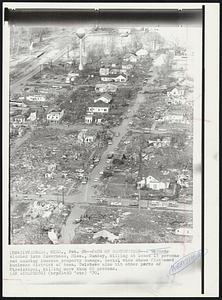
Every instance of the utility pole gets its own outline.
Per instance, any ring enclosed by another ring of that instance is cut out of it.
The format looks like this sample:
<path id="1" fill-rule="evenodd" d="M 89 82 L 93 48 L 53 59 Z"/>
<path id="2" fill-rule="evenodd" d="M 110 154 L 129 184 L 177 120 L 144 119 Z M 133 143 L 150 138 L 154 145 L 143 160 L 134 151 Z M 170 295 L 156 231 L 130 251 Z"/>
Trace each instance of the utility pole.
<path id="1" fill-rule="evenodd" d="M 69 46 L 67 46 L 67 59 L 69 59 Z"/>
<path id="2" fill-rule="evenodd" d="M 64 186 L 62 189 L 62 204 L 64 204 Z"/>
<path id="3" fill-rule="evenodd" d="M 139 204 L 138 202 L 139 206 L 139 212 L 141 209 L 141 202 L 140 204 L 141 200 L 141 196 L 140 189 L 139 187 L 139 194 L 138 192 L 139 196 L 138 200 Z"/>
<path id="4" fill-rule="evenodd" d="M 127 181 L 125 181 L 125 200 L 127 197 L 126 198 L 127 187 Z"/>

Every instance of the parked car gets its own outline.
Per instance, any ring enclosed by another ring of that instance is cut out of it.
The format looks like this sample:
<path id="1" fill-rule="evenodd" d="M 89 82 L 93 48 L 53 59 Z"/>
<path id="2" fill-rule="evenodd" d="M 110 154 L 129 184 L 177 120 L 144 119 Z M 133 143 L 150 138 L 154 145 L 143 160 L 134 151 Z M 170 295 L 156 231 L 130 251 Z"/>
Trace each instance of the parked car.
<path id="1" fill-rule="evenodd" d="M 82 169 L 76 169 L 76 172 L 80 173 L 84 173 L 84 170 Z"/>
<path id="2" fill-rule="evenodd" d="M 109 153 L 107 156 L 108 159 L 111 159 L 112 158 L 114 154 L 113 153 Z"/>

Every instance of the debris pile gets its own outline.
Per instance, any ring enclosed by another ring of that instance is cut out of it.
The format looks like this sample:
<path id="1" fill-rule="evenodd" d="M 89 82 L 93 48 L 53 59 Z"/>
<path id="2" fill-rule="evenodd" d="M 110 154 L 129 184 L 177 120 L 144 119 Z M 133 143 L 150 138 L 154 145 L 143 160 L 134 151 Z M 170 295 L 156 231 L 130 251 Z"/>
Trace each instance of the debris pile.
<path id="1" fill-rule="evenodd" d="M 43 201 L 25 202 L 12 202 L 11 207 L 12 211 L 11 218 L 11 232 L 12 244 L 48 244 L 52 242 L 51 238 L 54 231 L 58 238 L 62 227 L 70 213 L 70 207 L 66 205 L 52 201 Z"/>
<path id="2" fill-rule="evenodd" d="M 107 208 L 96 206 L 89 206 L 85 213 L 85 217 L 80 222 L 72 243 L 99 243 L 97 244 L 106 243 L 134 243 L 173 242 L 183 242 L 185 236 L 175 235 L 175 230 L 180 227 L 192 227 L 192 216 L 188 214 L 184 214 L 180 212 L 172 211 L 140 210 L 133 208 L 105 207 Z M 186 241 L 192 241 L 192 235 L 188 239 L 186 236 Z"/>

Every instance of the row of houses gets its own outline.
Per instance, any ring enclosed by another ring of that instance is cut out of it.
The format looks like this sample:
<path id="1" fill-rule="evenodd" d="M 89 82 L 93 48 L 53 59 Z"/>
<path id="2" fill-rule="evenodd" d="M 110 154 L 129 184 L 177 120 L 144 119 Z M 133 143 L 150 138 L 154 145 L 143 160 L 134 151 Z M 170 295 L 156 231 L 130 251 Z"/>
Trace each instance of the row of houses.
<path id="1" fill-rule="evenodd" d="M 112 75 L 108 74 L 110 75 L 103 75 L 99 78 L 101 78 L 101 81 L 106 82 L 110 82 L 123 83 L 127 82 L 128 78 L 126 74 Z"/>
<path id="2" fill-rule="evenodd" d="M 112 99 L 112 96 L 109 94 L 108 93 L 104 93 L 99 97 L 95 99 L 94 99 L 93 103 L 89 105 L 88 110 L 85 116 L 85 123 L 88 124 L 95 123 L 99 124 L 102 122 L 103 114 L 107 114 L 109 111 L 110 107 L 110 103 Z"/>
<path id="3" fill-rule="evenodd" d="M 85 116 L 85 124 L 97 123 L 98 124 L 102 122 L 102 118 L 103 114 L 107 114 L 110 109 L 110 103 L 112 100 L 112 94 L 116 93 L 118 87 L 110 82 L 116 82 L 125 83 L 128 78 L 128 73 L 133 67 L 133 63 L 137 62 L 139 58 L 144 57 L 148 54 L 147 50 L 141 49 L 135 53 L 131 53 L 127 54 L 123 57 L 123 61 L 121 65 L 113 63 L 109 65 L 102 62 L 103 66 L 99 69 L 99 73 L 101 81 L 108 82 L 107 84 L 103 83 L 104 84 L 96 84 L 95 89 L 96 93 L 102 93 L 102 95 L 93 101 L 93 103 L 89 105 L 88 110 Z"/>
<path id="4" fill-rule="evenodd" d="M 135 53 L 128 53 L 123 57 L 123 61 L 121 65 L 111 64 L 110 66 L 106 65 L 100 68 L 99 73 L 101 80 L 101 81 L 108 82 L 118 82 L 123 83 L 127 81 L 128 79 L 129 72 L 133 69 L 133 64 L 134 64 L 140 59 L 148 55 L 148 51 L 144 49 L 140 49 Z"/>
<path id="5" fill-rule="evenodd" d="M 13 116 L 11 116 L 10 121 L 10 122 L 14 128 L 18 127 L 22 125 L 26 125 L 30 123 L 31 122 L 32 124 L 36 122 L 37 120 L 37 113 L 35 110 L 34 112 L 30 112 L 30 113 L 28 116 L 23 114 L 17 114 Z M 46 120 L 49 122 L 58 123 L 62 118 L 64 114 L 64 110 L 57 109 L 53 109 L 49 111 L 46 116 Z"/>

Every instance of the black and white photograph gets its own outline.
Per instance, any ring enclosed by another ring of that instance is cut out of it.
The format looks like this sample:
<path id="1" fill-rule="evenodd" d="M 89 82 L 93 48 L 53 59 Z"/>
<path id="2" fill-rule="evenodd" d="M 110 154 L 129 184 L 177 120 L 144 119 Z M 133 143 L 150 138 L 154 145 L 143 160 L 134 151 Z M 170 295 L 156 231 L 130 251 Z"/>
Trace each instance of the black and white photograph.
<path id="1" fill-rule="evenodd" d="M 2 113 L 3 135 L 3 192 L 2 196 L 3 220 L 3 295 L 11 297 L 126 297 L 210 297 L 218 295 L 219 238 L 219 141 L 219 5 L 215 3 L 143 3 L 17 2 L 4 2 L 3 7 L 3 82 Z"/>
<path id="2" fill-rule="evenodd" d="M 131 26 L 127 27 L 103 24 L 92 26 L 77 25 L 73 26 L 41 26 L 13 24 L 10 28 L 10 244 L 51 244 L 140 243 L 168 243 L 191 242 L 193 237 L 193 109 L 195 100 L 194 91 L 195 85 L 193 73 L 194 58 L 201 52 L 201 47 L 195 48 L 194 40 L 201 36 L 201 27 L 189 28 L 189 25 L 183 26 Z"/>

